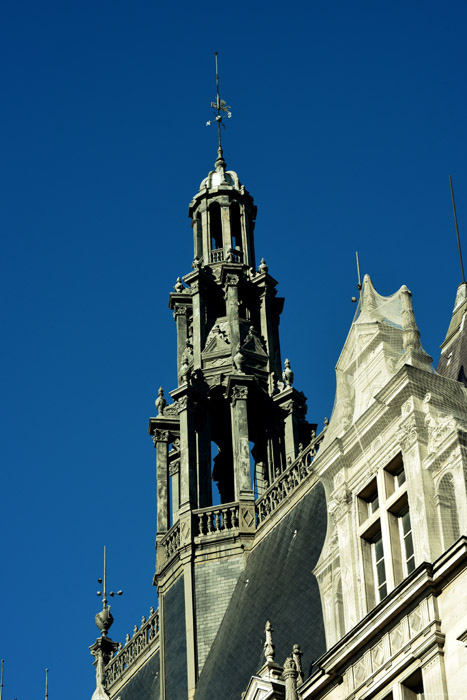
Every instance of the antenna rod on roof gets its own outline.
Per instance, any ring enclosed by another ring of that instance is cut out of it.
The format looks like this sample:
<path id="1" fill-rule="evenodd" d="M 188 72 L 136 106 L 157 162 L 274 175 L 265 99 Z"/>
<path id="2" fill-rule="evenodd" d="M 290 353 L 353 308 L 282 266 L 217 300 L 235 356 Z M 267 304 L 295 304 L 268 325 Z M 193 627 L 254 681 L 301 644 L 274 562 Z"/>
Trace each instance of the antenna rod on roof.
<path id="1" fill-rule="evenodd" d="M 45 692 L 45 700 L 48 700 L 48 667 L 46 670 L 46 675 Z"/>
<path id="2" fill-rule="evenodd" d="M 462 277 L 462 283 L 465 283 L 465 279 L 464 272 L 462 256 L 458 226 L 456 210 L 455 203 L 453 188 L 451 175 L 449 175 L 450 188 L 454 215 L 455 224 L 457 239 L 459 253 L 461 269 Z"/>
<path id="3" fill-rule="evenodd" d="M 360 267 L 359 262 L 359 258 L 358 251 L 356 251 L 356 260 L 357 268 L 358 280 L 357 289 L 360 291 L 362 289 L 361 280 Z"/>
<path id="4" fill-rule="evenodd" d="M 3 692 L 3 673 L 4 665 L 4 661 L 2 658 L 1 663 L 1 668 L 0 687 L 0 700 L 2 700 Z"/>

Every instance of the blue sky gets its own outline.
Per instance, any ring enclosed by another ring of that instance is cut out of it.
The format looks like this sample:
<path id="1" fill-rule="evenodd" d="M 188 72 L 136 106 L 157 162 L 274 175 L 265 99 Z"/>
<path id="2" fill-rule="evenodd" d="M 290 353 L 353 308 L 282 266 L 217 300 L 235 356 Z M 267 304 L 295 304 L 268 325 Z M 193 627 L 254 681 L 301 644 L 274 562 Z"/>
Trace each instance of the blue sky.
<path id="1" fill-rule="evenodd" d="M 265 257 L 286 301 L 281 324 L 282 353 L 291 359 L 296 385 L 309 397 L 309 418 L 319 423 L 330 414 L 334 398 L 334 368 L 355 311 L 350 299 L 356 290 L 355 249 L 380 294 L 390 295 L 404 283 L 411 289 L 423 344 L 437 362 L 460 276 L 447 175 L 453 176 L 461 235 L 467 236 L 466 101 L 466 2 L 315 1 L 160 4 L 149 0 L 49 1 L 4 0 L 0 17 L 2 78 L 0 197 L 3 240 L 2 270 L 2 549 L 0 657 L 5 659 L 5 700 L 23 700 L 43 693 L 45 667 L 50 668 L 49 697 L 83 700 L 94 692 L 94 671 L 88 649 L 98 634 L 93 617 L 99 608 L 96 579 L 101 574 L 103 544 L 107 545 L 111 586 L 126 591 L 115 603 L 112 636 L 121 641 L 157 600 L 153 586 L 155 525 L 155 454 L 146 430 L 159 386 L 175 389 L 175 325 L 166 304 L 176 278 L 191 270 L 192 241 L 187 206 L 216 158 L 216 130 L 205 126 L 215 94 L 214 51 L 220 52 L 221 94 L 233 108 L 224 138 L 225 157 L 257 202 L 256 253 Z"/>

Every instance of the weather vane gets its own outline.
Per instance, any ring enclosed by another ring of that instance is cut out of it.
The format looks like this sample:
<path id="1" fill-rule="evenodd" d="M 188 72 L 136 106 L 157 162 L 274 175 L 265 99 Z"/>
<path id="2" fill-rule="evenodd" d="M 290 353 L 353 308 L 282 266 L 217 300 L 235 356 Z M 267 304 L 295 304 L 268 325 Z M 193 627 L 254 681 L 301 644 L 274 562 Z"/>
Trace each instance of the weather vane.
<path id="1" fill-rule="evenodd" d="M 230 111 L 230 107 L 226 104 L 225 100 L 221 99 L 219 93 L 219 85 L 218 62 L 218 52 L 215 52 L 216 76 L 216 90 L 217 94 L 216 98 L 216 102 L 211 102 L 211 106 L 213 109 L 215 116 L 215 120 L 206 121 L 206 126 L 210 126 L 214 122 L 216 122 L 218 127 L 218 137 L 219 149 L 221 149 L 221 124 L 225 128 L 223 121 L 226 117 L 230 118 L 232 115 Z"/>
<path id="2" fill-rule="evenodd" d="M 97 580 L 99 584 L 103 584 L 102 591 L 97 591 L 97 596 L 102 596 L 103 608 L 101 612 L 97 614 L 95 618 L 97 627 L 101 630 L 103 636 L 105 636 L 113 622 L 113 618 L 110 612 L 110 606 L 107 606 L 107 582 L 106 559 L 106 546 L 104 546 L 104 561 L 103 578 L 98 578 Z M 110 591 L 108 596 L 112 597 L 115 595 L 114 591 Z M 115 594 L 122 595 L 124 591 L 120 590 Z"/>

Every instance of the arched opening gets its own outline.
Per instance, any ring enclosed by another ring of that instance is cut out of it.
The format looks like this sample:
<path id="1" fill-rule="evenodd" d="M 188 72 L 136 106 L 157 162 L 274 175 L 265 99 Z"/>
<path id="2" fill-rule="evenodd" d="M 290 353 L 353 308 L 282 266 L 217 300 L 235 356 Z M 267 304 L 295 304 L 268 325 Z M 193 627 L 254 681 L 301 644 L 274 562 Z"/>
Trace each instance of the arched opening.
<path id="1" fill-rule="evenodd" d="M 457 540 L 460 534 L 455 495 L 454 482 L 451 472 L 444 475 L 439 484 L 437 497 L 444 549 L 446 549 Z"/>
<path id="2" fill-rule="evenodd" d="M 209 206 L 209 224 L 210 228 L 211 250 L 218 250 L 223 248 L 222 227 L 220 206 L 216 201 Z"/>
<path id="3" fill-rule="evenodd" d="M 221 446 L 212 441 L 211 453 L 212 457 L 212 479 L 213 483 L 212 490 L 212 499 L 213 505 L 228 503 L 235 501 L 235 494 L 232 451 L 227 445 Z"/>
<path id="4" fill-rule="evenodd" d="M 238 202 L 232 202 L 230 209 L 230 218 L 231 240 L 231 246 L 233 250 L 241 250 L 242 248 L 241 214 L 240 210 L 240 206 Z"/>
<path id="5" fill-rule="evenodd" d="M 202 224 L 201 215 L 199 211 L 193 224 L 194 228 L 194 257 L 200 259 L 201 259 L 203 254 L 202 243 Z"/>

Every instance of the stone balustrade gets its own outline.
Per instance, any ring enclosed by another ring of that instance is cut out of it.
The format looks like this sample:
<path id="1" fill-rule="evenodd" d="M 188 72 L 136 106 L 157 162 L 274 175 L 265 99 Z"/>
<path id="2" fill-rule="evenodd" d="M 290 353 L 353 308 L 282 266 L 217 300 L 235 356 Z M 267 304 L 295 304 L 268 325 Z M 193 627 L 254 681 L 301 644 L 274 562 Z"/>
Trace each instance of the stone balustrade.
<path id="1" fill-rule="evenodd" d="M 293 492 L 312 471 L 312 463 L 318 451 L 320 444 L 324 437 L 324 429 L 319 435 L 313 438 L 309 444 L 287 468 L 275 480 L 265 492 L 256 502 L 256 506 L 257 526 L 261 525 L 278 506 L 283 501 Z"/>
<path id="2" fill-rule="evenodd" d="M 199 509 L 193 511 L 194 526 L 196 534 L 200 536 L 218 535 L 224 533 L 238 531 L 239 523 L 239 503 L 228 503 L 217 506 Z"/>
<path id="3" fill-rule="evenodd" d="M 120 645 L 116 654 L 107 665 L 104 672 L 104 684 L 107 689 L 111 688 L 114 684 L 122 678 L 126 672 L 147 649 L 159 643 L 159 611 L 151 608 L 148 620 L 143 615 L 141 627 L 135 626 L 132 638 L 128 635 L 124 646 Z"/>
<path id="4" fill-rule="evenodd" d="M 166 556 L 166 560 L 168 560 L 177 553 L 180 545 L 180 524 L 178 520 L 168 531 L 161 541 L 160 545 L 162 546 L 165 552 Z"/>
<path id="5" fill-rule="evenodd" d="M 227 249 L 227 254 L 223 248 L 219 249 L 211 250 L 210 253 L 210 262 L 213 263 L 225 262 L 243 263 L 243 254 L 241 250 L 235 249 Z"/>

